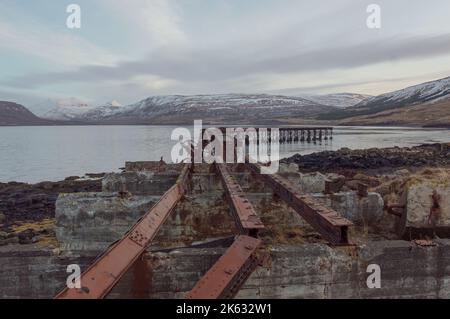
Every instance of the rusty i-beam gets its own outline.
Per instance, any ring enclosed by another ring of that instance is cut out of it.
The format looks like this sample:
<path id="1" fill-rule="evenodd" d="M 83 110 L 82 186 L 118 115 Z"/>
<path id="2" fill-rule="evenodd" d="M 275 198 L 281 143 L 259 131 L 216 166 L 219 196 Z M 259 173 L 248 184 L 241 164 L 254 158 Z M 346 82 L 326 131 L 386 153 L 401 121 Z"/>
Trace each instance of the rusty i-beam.
<path id="1" fill-rule="evenodd" d="M 243 190 L 236 180 L 230 173 L 226 165 L 227 164 L 222 164 L 214 163 L 215 167 L 221 179 L 226 198 L 230 205 L 231 211 L 237 227 L 241 234 L 257 237 L 258 231 L 265 228 L 264 226 L 254 209 L 252 205 L 245 196 Z"/>
<path id="2" fill-rule="evenodd" d="M 54 299 L 97 299 L 104 298 L 132 265 L 144 252 L 179 201 L 180 201 L 187 190 L 191 178 L 192 168 L 192 164 L 185 164 L 185 165 L 177 181 L 160 199 L 119 241 L 115 243 L 88 268 L 81 276 L 81 289 L 73 289 L 65 288 Z"/>
<path id="3" fill-rule="evenodd" d="M 230 299 L 234 297 L 246 280 L 262 261 L 265 255 L 260 249 L 262 245 L 262 240 L 243 235 L 237 237 L 235 241 L 219 259 L 197 283 L 191 291 L 186 295 L 186 299 Z"/>
<path id="4" fill-rule="evenodd" d="M 186 299 L 226 299 L 233 298 L 237 293 L 246 280 L 256 268 L 264 260 L 265 254 L 262 250 L 262 241 L 256 238 L 259 230 L 265 227 L 257 215 L 252 205 L 245 197 L 241 187 L 228 170 L 226 164 L 219 163 L 215 163 L 214 166 L 220 176 L 226 197 L 230 204 L 234 219 L 239 230 L 242 235 L 238 236 L 231 246 L 227 250 L 202 278 L 198 281 L 194 288 L 186 295 Z"/>
<path id="5" fill-rule="evenodd" d="M 260 177 L 265 183 L 273 189 L 274 193 L 282 199 L 302 217 L 326 240 L 335 245 L 345 244 L 349 244 L 348 233 L 348 228 L 354 224 L 335 211 L 319 203 L 312 196 L 299 193 L 289 180 L 277 175 L 260 174 L 261 168 L 259 164 L 246 163 L 246 165 L 255 175 Z"/>

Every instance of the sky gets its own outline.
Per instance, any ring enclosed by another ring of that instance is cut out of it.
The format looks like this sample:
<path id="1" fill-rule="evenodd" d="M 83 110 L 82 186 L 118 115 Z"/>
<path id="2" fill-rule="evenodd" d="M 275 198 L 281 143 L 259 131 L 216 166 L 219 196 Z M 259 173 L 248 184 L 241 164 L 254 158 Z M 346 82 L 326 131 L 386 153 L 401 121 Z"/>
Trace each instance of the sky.
<path id="1" fill-rule="evenodd" d="M 97 106 L 116 99 L 123 104 L 129 104 L 154 95 L 180 94 L 263 93 L 292 95 L 348 92 L 375 95 L 399 89 L 423 82 L 450 76 L 450 0 L 339 0 L 244 0 L 38 0 L 0 0 L 0 100 L 16 101 L 35 111 L 45 100 L 75 97 Z M 81 29 L 68 29 L 66 7 L 74 3 L 81 7 Z M 368 29 L 366 22 L 369 15 L 366 10 L 369 4 L 378 4 L 381 9 L 381 29 Z"/>

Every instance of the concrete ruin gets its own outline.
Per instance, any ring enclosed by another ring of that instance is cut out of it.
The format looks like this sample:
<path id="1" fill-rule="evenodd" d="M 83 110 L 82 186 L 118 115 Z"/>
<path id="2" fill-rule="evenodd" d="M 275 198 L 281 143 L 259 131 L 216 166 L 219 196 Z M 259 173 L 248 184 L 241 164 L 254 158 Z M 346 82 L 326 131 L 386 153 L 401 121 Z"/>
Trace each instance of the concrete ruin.
<path id="1" fill-rule="evenodd" d="M 283 168 L 282 174 L 301 190 L 310 193 L 319 202 L 331 208 L 356 224 L 350 232 L 351 245 L 331 246 L 316 231 L 260 181 L 252 177 L 251 173 L 236 166 L 232 172 L 267 228 L 259 234 L 270 256 L 250 277 L 238 293 L 237 298 L 450 298 L 450 239 L 435 240 L 427 246 L 410 241 L 392 240 L 392 234 L 386 235 L 377 231 L 377 226 L 385 216 L 383 199 L 378 193 L 368 192 L 364 197 L 356 191 L 329 190 L 326 184 L 340 178 L 319 174 L 301 174 L 293 167 Z M 116 241 L 141 217 L 145 214 L 174 183 L 180 171 L 180 165 L 162 166 L 154 163 L 127 163 L 125 172 L 104 176 L 102 193 L 60 194 L 56 204 L 56 235 L 60 247 L 54 249 L 37 245 L 9 245 L 0 248 L 0 293 L 3 298 L 52 298 L 65 286 L 68 264 L 78 264 L 84 270 L 103 251 Z M 224 252 L 238 232 L 228 204 L 224 199 L 222 186 L 218 177 L 207 165 L 198 165 L 195 170 L 191 189 L 173 211 L 151 245 L 108 295 L 108 298 L 183 298 Z M 368 268 L 372 264 L 379 265 L 381 270 L 381 288 L 370 289 L 367 284 Z M 414 214 L 419 208 L 409 200 L 413 213 L 405 217 L 410 226 L 415 221 Z M 439 207 L 444 212 L 439 216 L 449 216 L 446 202 Z"/>

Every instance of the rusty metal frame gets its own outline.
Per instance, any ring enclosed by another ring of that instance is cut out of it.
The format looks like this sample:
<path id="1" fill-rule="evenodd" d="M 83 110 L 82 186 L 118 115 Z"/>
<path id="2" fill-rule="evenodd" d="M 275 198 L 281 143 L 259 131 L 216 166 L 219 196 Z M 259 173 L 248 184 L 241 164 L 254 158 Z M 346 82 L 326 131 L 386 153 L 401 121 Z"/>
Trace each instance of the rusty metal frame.
<path id="1" fill-rule="evenodd" d="M 230 205 L 231 211 L 237 227 L 241 234 L 257 237 L 258 231 L 264 229 L 264 225 L 255 211 L 252 205 L 246 197 L 241 187 L 234 177 L 230 173 L 226 165 L 227 164 L 221 164 L 215 163 L 214 165 L 221 179 L 226 198 Z"/>
<path id="2" fill-rule="evenodd" d="M 229 299 L 234 297 L 250 275 L 263 260 L 266 254 L 259 249 L 262 247 L 262 240 L 243 235 L 237 237 L 235 241 L 219 259 L 197 283 L 191 291 L 186 295 L 186 299 Z"/>
<path id="3" fill-rule="evenodd" d="M 191 178 L 192 168 L 192 164 L 185 164 L 177 181 L 160 199 L 119 241 L 115 243 L 92 264 L 81 276 L 82 289 L 72 289 L 64 288 L 54 299 L 97 299 L 104 298 L 132 265 L 145 251 L 146 247 L 151 243 L 161 227 L 177 204 L 182 198 L 186 191 Z"/>
<path id="4" fill-rule="evenodd" d="M 335 245 L 344 244 L 349 244 L 348 228 L 354 224 L 335 211 L 321 204 L 313 197 L 309 195 L 302 194 L 294 187 L 290 181 L 278 175 L 260 174 L 261 168 L 259 164 L 246 163 L 246 165 L 255 175 L 260 177 L 263 181 L 273 189 L 274 193 L 282 199 L 302 217 L 326 240 Z"/>
<path id="5" fill-rule="evenodd" d="M 404 213 L 406 206 L 401 204 L 393 204 L 389 205 L 385 205 L 385 209 L 387 212 L 388 213 L 398 217 L 402 217 Z"/>

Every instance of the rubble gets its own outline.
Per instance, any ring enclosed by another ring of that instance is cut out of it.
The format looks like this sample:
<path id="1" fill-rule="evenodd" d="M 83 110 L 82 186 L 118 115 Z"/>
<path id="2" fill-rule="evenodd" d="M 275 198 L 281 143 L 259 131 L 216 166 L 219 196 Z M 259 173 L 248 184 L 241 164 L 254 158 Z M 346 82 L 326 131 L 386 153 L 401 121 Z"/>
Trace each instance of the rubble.
<path id="1" fill-rule="evenodd" d="M 298 186 L 299 186 L 299 190 L 304 193 L 321 193 L 325 191 L 325 183 L 327 179 L 327 177 L 319 172 L 313 172 L 315 173 L 301 174 L 300 173 L 300 178 Z"/>
<path id="2" fill-rule="evenodd" d="M 328 195 L 320 195 L 316 194 L 313 196 L 327 206 L 332 208 L 351 221 L 360 226 L 367 225 L 365 226 L 375 225 L 380 221 L 384 214 L 383 207 L 384 209 L 384 202 L 382 197 L 377 193 L 368 193 L 366 197 L 361 197 L 355 192 L 341 192 Z"/>
<path id="3" fill-rule="evenodd" d="M 180 172 L 158 173 L 147 171 L 132 171 L 128 172 L 107 174 L 102 180 L 102 190 L 105 192 L 119 192 L 126 191 L 132 194 L 157 194 L 161 195 L 171 187 L 175 182 Z"/>
<path id="4" fill-rule="evenodd" d="M 280 164 L 279 169 L 279 174 L 288 173 L 297 173 L 299 172 L 299 168 L 297 164 L 293 163 L 288 163 L 290 164 Z"/>
<path id="5" fill-rule="evenodd" d="M 430 180 L 416 179 L 418 180 L 412 180 L 406 185 L 405 198 L 406 203 L 404 212 L 399 225 L 399 231 L 400 235 L 404 235 L 409 230 L 414 229 L 415 231 L 422 230 L 428 230 L 427 234 L 434 233 L 440 233 L 443 228 L 450 229 L 450 179 L 440 177 Z"/>

